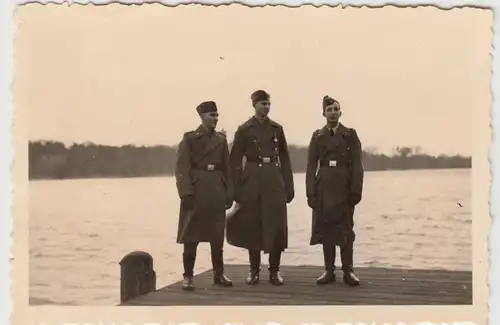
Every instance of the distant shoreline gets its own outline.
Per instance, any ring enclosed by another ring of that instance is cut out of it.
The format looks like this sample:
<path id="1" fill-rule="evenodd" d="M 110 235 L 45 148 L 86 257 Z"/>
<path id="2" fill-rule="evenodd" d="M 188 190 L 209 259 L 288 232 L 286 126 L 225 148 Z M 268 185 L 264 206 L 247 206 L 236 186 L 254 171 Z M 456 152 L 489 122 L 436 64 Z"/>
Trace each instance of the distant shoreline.
<path id="1" fill-rule="evenodd" d="M 169 146 L 139 147 L 128 145 L 117 147 L 92 144 L 93 143 L 77 144 L 67 147 L 62 142 L 50 141 L 29 142 L 29 180 L 51 180 L 74 179 L 158 177 L 163 176 L 173 176 L 177 149 L 175 146 Z M 377 153 L 373 150 L 363 150 L 363 162 L 365 171 L 393 171 L 416 170 L 454 169 L 470 169 L 472 165 L 471 157 L 456 155 L 452 156 L 444 155 L 434 156 L 420 152 L 418 148 L 404 147 L 396 147 L 392 156 Z M 302 146 L 288 145 L 294 173 L 304 173 L 306 169 L 308 148 Z"/>
<path id="2" fill-rule="evenodd" d="M 44 181 L 55 181 L 86 180 L 101 179 L 115 180 L 124 179 L 128 179 L 149 178 L 174 177 L 174 174 L 162 174 L 160 175 L 142 175 L 134 176 L 94 176 L 84 177 L 62 178 L 35 178 L 29 179 L 29 182 Z M 466 167 L 462 168 L 458 167 L 456 168 L 428 168 L 408 169 L 404 169 L 396 170 L 398 169 L 382 170 L 365 170 L 365 173 L 378 172 L 400 172 L 423 171 L 441 171 L 464 170 L 470 170 L 471 168 Z M 294 172 L 293 175 L 300 174 L 305 174 L 305 171 L 298 172 Z"/>

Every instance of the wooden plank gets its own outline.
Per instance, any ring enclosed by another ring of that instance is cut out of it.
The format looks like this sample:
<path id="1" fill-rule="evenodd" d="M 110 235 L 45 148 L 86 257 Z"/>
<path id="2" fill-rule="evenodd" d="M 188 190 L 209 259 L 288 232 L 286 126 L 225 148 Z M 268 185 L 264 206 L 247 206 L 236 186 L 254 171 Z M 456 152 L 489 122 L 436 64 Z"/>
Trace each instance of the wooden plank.
<path id="1" fill-rule="evenodd" d="M 355 287 L 349 287 L 342 282 L 342 272 L 337 270 L 337 283 L 320 286 L 316 285 L 316 278 L 323 272 L 323 268 L 318 266 L 281 266 L 281 272 L 285 280 L 285 285 L 276 287 L 268 283 L 268 274 L 266 266 L 262 266 L 261 283 L 253 286 L 246 285 L 244 281 L 248 271 L 248 265 L 226 265 L 226 272 L 233 281 L 233 287 L 227 288 L 212 285 L 212 270 L 196 275 L 194 280 L 196 289 L 190 293 L 182 290 L 180 281 L 155 291 L 123 303 L 122 305 L 162 306 L 173 305 L 240 305 L 244 306 L 255 305 L 445 305 L 472 304 L 472 272 L 462 271 L 406 269 L 372 268 L 356 268 L 356 274 L 361 278 L 361 286 Z"/>

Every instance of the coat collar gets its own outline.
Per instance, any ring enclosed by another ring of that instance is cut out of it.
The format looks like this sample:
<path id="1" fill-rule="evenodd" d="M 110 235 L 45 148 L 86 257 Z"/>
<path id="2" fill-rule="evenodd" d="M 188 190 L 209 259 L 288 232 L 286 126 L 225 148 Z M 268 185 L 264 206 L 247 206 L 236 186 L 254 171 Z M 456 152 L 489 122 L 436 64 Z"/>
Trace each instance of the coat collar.
<path id="1" fill-rule="evenodd" d="M 271 126 L 275 127 L 279 127 L 279 124 L 277 123 L 267 116 L 262 120 L 264 121 L 259 121 L 255 116 L 251 116 L 245 124 L 246 127 L 259 126 L 261 125 L 265 127 Z"/>
<path id="2" fill-rule="evenodd" d="M 251 125 L 263 125 L 265 126 L 270 124 L 270 119 L 267 115 L 264 119 L 260 120 L 257 117 L 253 116 L 252 116 L 250 120 Z"/>
<path id="3" fill-rule="evenodd" d="M 344 135 L 342 136 L 347 136 L 349 133 L 348 128 L 343 125 L 340 121 L 337 130 L 337 134 Z M 326 124 L 324 127 L 319 130 L 319 135 L 329 135 L 329 130 Z"/>
<path id="4" fill-rule="evenodd" d="M 208 136 L 210 132 L 209 132 L 201 123 L 195 131 L 195 136 L 199 138 L 199 137 Z M 215 136 L 217 135 L 217 132 L 214 130 L 212 135 Z"/>
<path id="5" fill-rule="evenodd" d="M 204 126 L 200 124 L 196 130 L 195 131 L 195 136 L 197 139 L 201 139 L 206 142 L 209 147 L 215 146 L 216 145 L 220 143 L 224 138 L 224 137 L 214 130 L 212 135 Z"/>
<path id="6" fill-rule="evenodd" d="M 202 145 L 202 151 L 194 154 L 194 161 L 199 161 L 217 147 L 223 143 L 224 138 L 219 133 L 214 130 L 214 132 L 210 138 L 209 135 L 209 131 L 201 124 L 195 131 L 195 136 Z"/>

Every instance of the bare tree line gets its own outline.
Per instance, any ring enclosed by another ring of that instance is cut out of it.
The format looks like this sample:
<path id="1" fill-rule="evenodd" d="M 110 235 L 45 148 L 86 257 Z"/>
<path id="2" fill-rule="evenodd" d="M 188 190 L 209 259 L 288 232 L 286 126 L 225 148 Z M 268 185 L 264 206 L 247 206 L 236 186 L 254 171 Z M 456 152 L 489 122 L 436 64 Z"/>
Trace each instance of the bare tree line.
<path id="1" fill-rule="evenodd" d="M 131 145 L 117 146 L 109 146 L 94 144 L 89 142 L 73 145 L 66 147 L 63 143 L 55 141 L 34 141 L 29 143 L 29 179 L 60 179 L 85 178 L 143 177 L 173 174 L 176 155 L 176 146 L 135 146 Z M 450 156 L 443 155 L 435 156 L 423 153 L 419 147 L 395 147 L 391 156 L 378 153 L 375 148 L 366 148 L 363 152 L 363 162 L 366 171 L 393 170 L 466 168 L 471 168 L 471 158 L 458 155 Z M 305 172 L 307 160 L 307 147 L 293 145 L 289 145 L 290 153 L 294 172 L 298 173 Z"/>

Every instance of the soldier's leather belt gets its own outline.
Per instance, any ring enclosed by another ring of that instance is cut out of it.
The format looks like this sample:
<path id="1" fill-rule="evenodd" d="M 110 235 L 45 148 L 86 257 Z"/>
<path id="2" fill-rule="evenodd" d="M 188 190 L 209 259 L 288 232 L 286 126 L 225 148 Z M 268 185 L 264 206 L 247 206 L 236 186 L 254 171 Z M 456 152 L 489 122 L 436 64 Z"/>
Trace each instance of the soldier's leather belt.
<path id="1" fill-rule="evenodd" d="M 274 163 L 278 161 L 278 159 L 276 156 L 266 157 L 260 156 L 258 157 L 247 157 L 247 162 L 258 163 L 263 164 L 270 163 Z"/>
<path id="2" fill-rule="evenodd" d="M 348 167 L 349 165 L 350 164 L 346 161 L 340 160 L 331 159 L 333 160 L 321 160 L 320 162 L 320 166 L 323 167 L 328 167 L 337 168 Z"/>
<path id="3" fill-rule="evenodd" d="M 195 169 L 205 171 L 213 171 L 222 170 L 222 166 L 219 164 L 207 164 L 205 165 L 197 165 L 193 168 Z"/>

